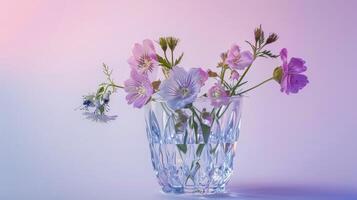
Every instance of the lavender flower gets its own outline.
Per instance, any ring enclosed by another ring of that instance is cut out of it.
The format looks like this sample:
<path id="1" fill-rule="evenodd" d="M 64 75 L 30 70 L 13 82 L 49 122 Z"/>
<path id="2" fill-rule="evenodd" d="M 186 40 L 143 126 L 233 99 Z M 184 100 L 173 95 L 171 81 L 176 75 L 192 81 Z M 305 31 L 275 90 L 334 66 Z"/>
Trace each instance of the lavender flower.
<path id="1" fill-rule="evenodd" d="M 246 51 L 240 52 L 240 49 L 238 45 L 232 45 L 232 46 L 228 52 L 227 59 L 226 61 L 230 68 L 233 69 L 237 69 L 242 70 L 250 65 L 253 61 L 253 55 L 248 51 Z"/>
<path id="2" fill-rule="evenodd" d="M 160 86 L 160 90 L 159 94 L 167 103 L 169 107 L 175 110 L 182 108 L 191 103 L 196 99 L 199 92 L 200 92 L 201 86 L 200 78 L 201 77 L 197 76 L 197 71 L 192 69 L 188 72 L 183 69 L 184 68 L 178 67 L 174 67 L 170 73 L 169 78 L 162 82 Z"/>
<path id="3" fill-rule="evenodd" d="M 283 65 L 280 68 L 282 73 L 280 77 L 280 80 L 278 80 L 281 86 L 281 91 L 287 93 L 285 94 L 294 93 L 298 93 L 298 91 L 306 86 L 309 82 L 306 75 L 301 74 L 301 73 L 306 71 L 307 67 L 305 66 L 305 62 L 304 60 L 300 58 L 296 58 L 292 57 L 288 64 L 287 57 L 287 49 L 283 48 L 280 53 L 281 60 L 283 61 Z"/>
<path id="4" fill-rule="evenodd" d="M 205 83 L 208 79 L 208 72 L 205 71 L 201 68 L 192 68 L 191 70 L 196 72 L 196 74 L 199 78 L 199 83 L 202 85 L 200 86 L 204 86 Z"/>
<path id="5" fill-rule="evenodd" d="M 209 97 L 211 101 L 211 105 L 215 107 L 219 107 L 222 105 L 227 105 L 229 102 L 229 97 L 227 91 L 226 92 L 223 86 L 222 88 L 222 85 L 218 83 L 217 82 L 214 86 L 209 89 L 208 93 L 208 97 Z"/>
<path id="6" fill-rule="evenodd" d="M 133 103 L 133 107 L 140 108 L 147 103 L 153 93 L 154 92 L 151 84 L 150 81 L 147 76 L 139 73 L 134 69 L 131 72 L 131 79 L 128 80 L 124 82 L 124 90 L 128 93 L 126 97 L 126 101 L 127 99 L 129 105 Z"/>
<path id="7" fill-rule="evenodd" d="M 155 67 L 158 65 L 156 52 L 152 41 L 148 39 L 147 39 L 145 40 L 144 40 L 142 45 L 137 43 L 134 46 L 133 51 L 132 49 L 133 56 L 129 58 L 128 62 L 131 67 L 139 72 L 143 74 L 148 74 L 149 72 L 153 72 Z"/>

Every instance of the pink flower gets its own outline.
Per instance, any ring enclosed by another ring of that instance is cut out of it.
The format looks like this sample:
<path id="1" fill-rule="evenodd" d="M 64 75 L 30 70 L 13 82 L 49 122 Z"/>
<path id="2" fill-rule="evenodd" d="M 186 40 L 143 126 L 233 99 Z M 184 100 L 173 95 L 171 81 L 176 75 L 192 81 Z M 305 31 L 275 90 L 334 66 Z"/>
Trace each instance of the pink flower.
<path id="1" fill-rule="evenodd" d="M 154 68 L 158 65 L 156 52 L 155 51 L 154 45 L 152 41 L 148 39 L 144 40 L 142 45 L 137 43 L 134 46 L 132 52 L 133 55 L 129 58 L 128 62 L 131 67 L 137 71 L 141 73 L 147 75 L 149 72 L 153 72 Z"/>
<path id="2" fill-rule="evenodd" d="M 199 78 L 199 83 L 202 85 L 200 86 L 204 86 L 205 83 L 208 79 L 208 72 L 205 71 L 201 68 L 193 68 L 190 70 L 194 71 L 194 72 Z"/>
<path id="3" fill-rule="evenodd" d="M 239 74 L 236 70 L 232 70 L 230 77 L 231 80 L 233 81 L 238 80 L 240 75 Z"/>
<path id="4" fill-rule="evenodd" d="M 231 69 L 235 69 L 242 70 L 250 65 L 253 61 L 253 55 L 248 51 L 246 51 L 240 52 L 240 49 L 238 45 L 232 45 L 231 49 L 228 52 L 227 59 L 226 61 L 229 66 Z"/>
<path id="5" fill-rule="evenodd" d="M 296 58 L 292 57 L 288 63 L 287 58 L 287 49 L 283 48 L 280 53 L 281 60 L 283 61 L 283 64 L 281 68 L 282 70 L 282 76 L 280 82 L 281 87 L 281 91 L 287 93 L 285 94 L 294 93 L 298 93 L 298 91 L 306 86 L 309 82 L 306 75 L 301 74 L 301 73 L 306 71 L 307 67 L 305 66 L 305 62 L 304 60 L 300 58 Z"/>
<path id="6" fill-rule="evenodd" d="M 147 103 L 153 93 L 153 89 L 150 81 L 147 76 L 139 73 L 135 70 L 133 69 L 131 72 L 131 77 L 130 79 L 125 81 L 124 84 L 124 90 L 128 93 L 126 97 L 126 99 L 128 102 L 128 104 L 132 104 L 133 102 L 133 106 L 137 108 L 140 108 Z"/>
<path id="7" fill-rule="evenodd" d="M 221 84 L 217 83 L 214 86 L 209 89 L 208 93 L 208 97 L 209 97 L 211 101 L 211 105 L 215 107 L 218 107 L 222 105 L 227 105 L 229 101 L 229 97 L 227 93 L 224 88 L 223 88 Z"/>

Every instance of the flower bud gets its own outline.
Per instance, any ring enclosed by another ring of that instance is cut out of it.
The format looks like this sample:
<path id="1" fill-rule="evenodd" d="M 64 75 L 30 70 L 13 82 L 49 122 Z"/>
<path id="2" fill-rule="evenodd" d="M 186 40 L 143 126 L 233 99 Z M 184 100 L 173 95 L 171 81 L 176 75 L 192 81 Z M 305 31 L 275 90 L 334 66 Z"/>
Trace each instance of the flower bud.
<path id="1" fill-rule="evenodd" d="M 173 51 L 177 45 L 179 41 L 179 39 L 172 37 L 167 37 L 166 39 L 168 47 L 169 45 L 170 50 L 171 50 Z"/>
<path id="2" fill-rule="evenodd" d="M 255 41 L 257 42 L 261 42 L 261 40 L 264 40 L 264 33 L 262 29 L 261 24 L 259 27 L 255 29 L 254 33 L 255 37 Z"/>
<path id="3" fill-rule="evenodd" d="M 274 33 L 273 33 L 271 34 L 270 34 L 266 41 L 266 44 L 269 44 L 274 42 L 278 40 L 278 35 Z"/>
<path id="4" fill-rule="evenodd" d="M 155 81 L 153 81 L 152 84 L 152 86 L 154 90 L 158 90 L 161 83 L 161 81 L 159 80 Z M 164 73 L 166 73 L 165 71 Z"/>
<path id="5" fill-rule="evenodd" d="M 208 76 L 211 77 L 218 77 L 218 74 L 217 73 L 210 70 L 208 70 Z"/>
<path id="6" fill-rule="evenodd" d="M 273 73 L 273 77 L 275 81 L 276 80 L 279 84 L 280 83 L 283 75 L 283 71 L 282 67 L 279 66 L 275 68 Z"/>
<path id="7" fill-rule="evenodd" d="M 167 50 L 167 42 L 165 38 L 164 37 L 160 37 L 159 39 L 159 43 L 161 47 L 164 52 Z"/>

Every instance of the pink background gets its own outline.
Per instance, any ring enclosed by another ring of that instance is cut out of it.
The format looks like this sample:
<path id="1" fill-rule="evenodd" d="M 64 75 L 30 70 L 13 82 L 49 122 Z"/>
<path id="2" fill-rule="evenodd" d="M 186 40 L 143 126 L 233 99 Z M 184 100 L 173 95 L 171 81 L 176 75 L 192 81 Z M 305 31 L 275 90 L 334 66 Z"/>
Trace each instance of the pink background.
<path id="1" fill-rule="evenodd" d="M 303 57 L 307 62 L 310 83 L 300 94 L 288 96 L 279 92 L 279 86 L 273 82 L 251 93 L 244 103 L 243 124 L 235 166 L 236 171 L 230 185 L 231 197 L 257 195 L 265 199 L 275 195 L 283 199 L 319 197 L 323 195 L 357 198 L 357 157 L 356 152 L 357 130 L 356 126 L 357 112 L 356 106 L 357 94 L 355 79 L 357 68 L 355 61 L 357 49 L 356 1 L 158 1 L 53 1 L 47 0 L 1 1 L 0 12 L 0 177 L 0 199 L 105 199 L 170 198 L 159 193 L 159 188 L 151 168 L 142 110 L 134 109 L 126 104 L 123 92 L 113 98 L 111 112 L 119 115 L 118 120 L 107 124 L 94 123 L 83 119 L 79 112 L 72 111 L 81 103 L 81 95 L 91 92 L 104 78 L 101 72 L 101 63 L 105 62 L 115 70 L 114 77 L 120 83 L 129 76 L 128 58 L 133 44 L 146 38 L 156 39 L 160 36 L 173 35 L 181 39 L 180 49 L 186 52 L 182 64 L 186 67 L 213 66 L 217 63 L 219 54 L 236 41 L 247 50 L 244 40 L 252 39 L 252 30 L 261 23 L 267 32 L 277 32 L 281 37 L 271 48 L 276 53 L 283 47 L 288 47 L 290 56 Z M 259 60 L 249 76 L 252 84 L 270 76 L 274 67 L 280 64 L 280 60 Z"/>

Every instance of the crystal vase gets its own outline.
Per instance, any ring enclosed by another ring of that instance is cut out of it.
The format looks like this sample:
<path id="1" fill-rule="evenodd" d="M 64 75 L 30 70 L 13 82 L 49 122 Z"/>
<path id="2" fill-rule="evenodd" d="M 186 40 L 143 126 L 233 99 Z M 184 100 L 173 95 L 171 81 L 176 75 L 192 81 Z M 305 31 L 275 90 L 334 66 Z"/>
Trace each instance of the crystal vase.
<path id="1" fill-rule="evenodd" d="M 229 103 L 218 107 L 213 107 L 209 98 L 205 97 L 198 98 L 195 102 L 179 110 L 172 110 L 165 101 L 157 100 L 151 101 L 146 107 L 145 111 L 146 129 L 151 155 L 151 159 L 154 171 L 163 191 L 167 193 L 201 193 L 205 194 L 210 193 L 224 192 L 226 184 L 232 177 L 235 152 L 240 128 L 241 110 L 242 98 L 238 96 L 230 97 Z"/>

